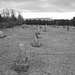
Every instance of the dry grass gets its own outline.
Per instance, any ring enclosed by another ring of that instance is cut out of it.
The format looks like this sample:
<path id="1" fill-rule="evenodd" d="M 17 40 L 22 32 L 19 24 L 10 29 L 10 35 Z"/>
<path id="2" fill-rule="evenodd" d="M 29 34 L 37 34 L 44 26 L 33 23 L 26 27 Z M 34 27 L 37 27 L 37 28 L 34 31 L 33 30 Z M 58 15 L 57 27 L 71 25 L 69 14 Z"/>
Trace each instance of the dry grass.
<path id="1" fill-rule="evenodd" d="M 3 30 L 4 32 L 7 36 L 6 38 L 0 39 L 0 75 L 17 75 L 17 73 L 11 69 L 9 68 L 12 66 L 12 62 L 17 59 L 15 58 L 18 56 L 18 52 L 20 48 L 19 49 L 19 44 L 20 42 L 24 42 L 26 43 L 25 46 L 24 46 L 27 51 L 27 56 L 29 60 L 29 66 L 30 66 L 29 70 L 29 74 L 32 75 L 42 75 L 40 74 L 45 75 L 75 75 L 75 31 L 72 26 L 71 28 L 70 26 L 70 30 L 67 31 L 67 30 L 60 26 L 59 28 L 47 27 L 47 32 L 44 33 L 43 31 L 43 27 L 40 31 L 40 37 L 43 37 L 39 39 L 39 43 L 40 41 L 43 45 L 43 46 L 38 48 L 36 47 L 32 47 L 30 43 L 34 41 L 33 35 L 34 36 L 36 30 L 37 30 L 36 26 L 32 26 L 34 27 L 25 28 L 27 29 L 22 29 L 22 27 L 18 27 L 12 28 L 5 30 Z"/>

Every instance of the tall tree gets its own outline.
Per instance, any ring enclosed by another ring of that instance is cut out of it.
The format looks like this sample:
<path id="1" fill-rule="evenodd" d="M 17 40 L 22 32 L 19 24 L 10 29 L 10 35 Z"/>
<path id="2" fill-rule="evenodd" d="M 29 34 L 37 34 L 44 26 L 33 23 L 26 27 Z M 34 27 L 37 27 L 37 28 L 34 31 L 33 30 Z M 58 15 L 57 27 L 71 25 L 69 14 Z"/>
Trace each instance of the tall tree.
<path id="1" fill-rule="evenodd" d="M 1 14 L 0 15 L 0 22 L 4 21 L 3 20 L 3 18 Z"/>
<path id="2" fill-rule="evenodd" d="M 72 21 L 71 19 L 71 23 L 74 27 L 75 25 L 75 17 L 73 17 Z"/>
<path id="3" fill-rule="evenodd" d="M 11 20 L 13 21 L 17 21 L 17 18 L 15 16 L 15 12 L 12 8 L 11 10 Z"/>

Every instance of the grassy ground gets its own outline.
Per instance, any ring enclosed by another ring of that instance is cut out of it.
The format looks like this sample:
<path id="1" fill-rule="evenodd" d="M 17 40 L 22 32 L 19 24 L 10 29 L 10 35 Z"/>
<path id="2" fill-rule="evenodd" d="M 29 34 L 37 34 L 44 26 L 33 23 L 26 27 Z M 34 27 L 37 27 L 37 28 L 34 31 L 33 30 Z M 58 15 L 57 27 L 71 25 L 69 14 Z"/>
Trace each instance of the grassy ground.
<path id="1" fill-rule="evenodd" d="M 53 27 L 47 26 L 47 32 L 43 32 L 43 27 L 40 31 L 41 34 L 38 36 L 42 37 L 39 39 L 39 41 L 42 45 L 42 46 L 38 48 L 34 47 L 32 47 L 30 43 L 34 41 L 34 35 L 37 29 L 36 26 L 31 26 L 28 28 L 16 27 L 8 29 L 2 30 L 5 32 L 3 33 L 7 35 L 8 36 L 4 38 L 0 38 L 0 75 L 18 75 L 15 72 L 10 69 L 11 63 L 12 63 L 14 59 L 15 60 L 18 55 L 18 54 L 20 47 L 19 49 L 19 44 L 20 42 L 24 42 L 25 43 L 24 50 L 28 51 L 27 52 L 27 56 L 29 57 L 30 61 L 30 70 L 29 75 L 75 75 L 75 31 L 74 27 L 70 27 L 70 30 L 67 31 L 66 28 L 62 29 L 64 28 L 60 26 L 59 28 L 55 28 Z M 23 75 L 22 73 L 21 75 Z"/>

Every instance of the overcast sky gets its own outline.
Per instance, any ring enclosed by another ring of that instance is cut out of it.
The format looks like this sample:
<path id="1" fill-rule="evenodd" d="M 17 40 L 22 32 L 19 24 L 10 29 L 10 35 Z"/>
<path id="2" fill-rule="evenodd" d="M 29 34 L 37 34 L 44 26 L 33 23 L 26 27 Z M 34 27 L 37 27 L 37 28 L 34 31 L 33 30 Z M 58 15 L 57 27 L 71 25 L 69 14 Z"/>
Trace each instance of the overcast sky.
<path id="1" fill-rule="evenodd" d="M 74 15 L 75 17 L 75 0 L 0 0 L 0 10 L 1 10 L 5 8 L 11 8 L 16 10 L 20 10 L 22 14 L 25 18 L 29 18 L 44 17 L 59 18 L 67 18 L 68 19 L 73 17 Z"/>

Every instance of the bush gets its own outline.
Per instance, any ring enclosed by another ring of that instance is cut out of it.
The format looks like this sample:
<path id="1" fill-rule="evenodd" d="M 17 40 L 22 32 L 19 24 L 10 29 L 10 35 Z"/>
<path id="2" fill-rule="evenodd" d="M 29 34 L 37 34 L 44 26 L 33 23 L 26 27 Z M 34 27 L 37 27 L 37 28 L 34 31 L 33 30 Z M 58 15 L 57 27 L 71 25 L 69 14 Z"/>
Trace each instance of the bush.
<path id="1" fill-rule="evenodd" d="M 13 28 L 14 26 L 18 26 L 23 24 L 17 21 L 13 21 L 15 22 L 4 22 L 0 23 L 0 28 Z"/>

